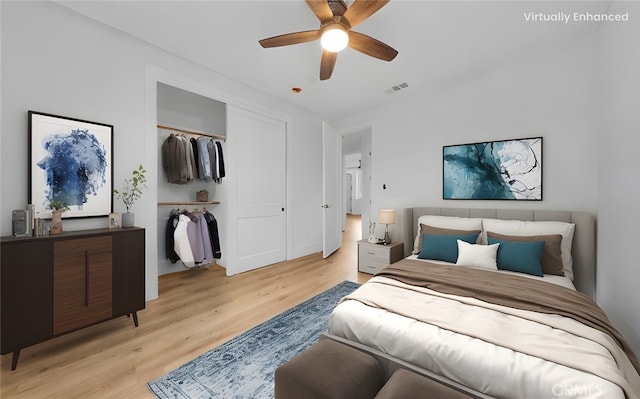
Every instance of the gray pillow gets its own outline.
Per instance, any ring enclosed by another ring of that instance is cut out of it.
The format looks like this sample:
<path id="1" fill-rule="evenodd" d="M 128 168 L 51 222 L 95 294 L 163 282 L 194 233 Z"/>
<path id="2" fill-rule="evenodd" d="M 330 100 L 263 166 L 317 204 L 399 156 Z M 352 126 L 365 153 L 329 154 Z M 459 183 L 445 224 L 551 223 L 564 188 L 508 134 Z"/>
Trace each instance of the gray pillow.
<path id="1" fill-rule="evenodd" d="M 500 240 L 526 242 L 543 241 L 545 242 L 542 253 L 541 262 L 544 275 L 545 274 L 564 276 L 561 252 L 562 235 L 558 234 L 550 235 L 522 236 L 513 236 L 500 234 L 488 231 L 486 236 L 488 237 Z"/>
<path id="2" fill-rule="evenodd" d="M 418 254 L 422 248 L 423 242 L 423 234 L 436 235 L 457 235 L 478 234 L 482 231 L 478 230 L 458 230 L 454 229 L 442 228 L 430 226 L 420 223 L 420 232 L 417 245 L 414 251 L 414 254 Z"/>

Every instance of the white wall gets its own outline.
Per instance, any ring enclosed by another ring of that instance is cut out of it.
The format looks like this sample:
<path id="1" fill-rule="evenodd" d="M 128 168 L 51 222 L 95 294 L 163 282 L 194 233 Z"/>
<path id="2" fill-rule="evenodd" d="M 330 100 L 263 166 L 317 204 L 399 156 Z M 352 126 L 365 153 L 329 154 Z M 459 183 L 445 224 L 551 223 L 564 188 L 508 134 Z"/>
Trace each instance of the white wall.
<path id="1" fill-rule="evenodd" d="M 496 207 L 496 201 L 446 201 L 442 199 L 442 146 L 452 144 L 459 144 L 491 140 L 543 136 L 543 202 L 500 202 L 506 208 L 571 209 L 595 212 L 597 208 L 597 141 L 594 111 L 595 86 L 593 82 L 594 72 L 594 39 L 587 37 L 567 43 L 554 44 L 534 53 L 526 52 L 496 66 L 488 72 L 482 72 L 449 86 L 424 90 L 385 107 L 374 109 L 335 123 L 337 129 L 345 129 L 350 126 L 369 123 L 373 126 L 372 159 L 372 211 L 375 216 L 380 208 L 402 208 L 421 205 L 460 207 Z M 392 236 L 400 238 L 403 230 L 401 219 L 389 227 Z"/>
<path id="2" fill-rule="evenodd" d="M 599 106 L 604 111 L 598 142 L 598 184 L 598 264 L 597 287 L 598 301 L 616 326 L 640 355 L 640 291 L 637 286 L 640 281 L 640 269 L 638 259 L 638 237 L 636 224 L 640 222 L 640 178 L 638 165 L 640 144 L 640 41 L 640 4 L 631 2 L 614 2 L 609 13 L 628 12 L 635 17 L 629 22 L 622 24 L 607 24 L 600 29 L 601 93 Z"/>
<path id="3" fill-rule="evenodd" d="M 216 91 L 230 93 L 251 103 L 276 109 L 293 116 L 287 145 L 291 156 L 288 190 L 290 229 L 289 252 L 296 255 L 308 254 L 321 247 L 321 200 L 322 162 L 317 150 L 321 145 L 321 118 L 305 110 L 244 86 L 219 74 L 103 25 L 52 2 L 3 2 L 1 8 L 2 89 L 1 154 L 0 235 L 11 235 L 10 213 L 12 209 L 23 209 L 28 200 L 28 155 L 27 110 L 34 110 L 110 124 L 114 125 L 114 186 L 119 187 L 134 167 L 141 163 L 149 170 L 149 189 L 135 206 L 136 224 L 146 228 L 147 298 L 154 298 L 157 294 L 157 176 L 157 141 L 145 134 L 150 125 L 154 131 L 156 121 L 145 118 L 148 102 L 155 108 L 155 98 L 146 98 L 146 79 L 149 66 L 157 66 Z M 65 230 L 71 230 L 106 226 L 106 219 L 65 220 Z M 116 201 L 114 211 L 123 212 L 123 206 Z"/>
<path id="4" fill-rule="evenodd" d="M 157 98 L 158 120 L 159 123 L 192 129 L 222 135 L 226 135 L 226 104 L 222 102 L 174 87 L 160 82 L 157 86 Z"/>

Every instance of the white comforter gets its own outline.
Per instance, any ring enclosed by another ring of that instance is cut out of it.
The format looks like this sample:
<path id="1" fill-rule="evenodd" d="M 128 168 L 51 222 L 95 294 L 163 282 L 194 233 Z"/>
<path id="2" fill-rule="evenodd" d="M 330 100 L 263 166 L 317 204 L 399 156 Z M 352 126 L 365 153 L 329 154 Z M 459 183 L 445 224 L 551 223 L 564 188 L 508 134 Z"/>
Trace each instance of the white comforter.
<path id="1" fill-rule="evenodd" d="M 402 309 L 414 306 L 417 312 L 428 314 L 415 318 L 401 315 L 394 311 L 368 305 L 359 300 L 350 300 L 348 295 L 336 308 L 330 318 L 328 332 L 363 344 L 449 378 L 488 395 L 503 398 L 600 398 L 604 399 L 627 398 L 637 399 L 640 391 L 640 377 L 628 364 L 619 366 L 627 357 L 610 348 L 608 335 L 564 317 L 537 313 L 488 304 L 477 307 L 476 299 L 436 293 L 428 289 L 415 287 L 384 277 L 375 277 L 351 295 L 358 297 L 358 292 L 374 285 L 376 289 L 383 289 L 386 297 L 398 299 Z M 468 332 L 450 321 L 466 319 Z M 541 318 L 549 319 L 554 328 L 539 322 Z M 515 324 L 523 332 L 515 336 Z"/>

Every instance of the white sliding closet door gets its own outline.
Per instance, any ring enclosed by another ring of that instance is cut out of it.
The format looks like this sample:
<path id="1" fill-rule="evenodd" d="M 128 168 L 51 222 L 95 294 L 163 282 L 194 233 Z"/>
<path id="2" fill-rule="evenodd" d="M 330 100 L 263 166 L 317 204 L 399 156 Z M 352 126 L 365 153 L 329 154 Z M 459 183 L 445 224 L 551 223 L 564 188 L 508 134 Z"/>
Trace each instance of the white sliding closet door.
<path id="1" fill-rule="evenodd" d="M 229 112 L 230 119 L 228 144 L 231 149 L 229 162 L 235 165 L 228 179 L 231 183 L 230 191 L 230 234 L 228 238 L 231 255 L 227 269 L 229 275 L 246 271 L 285 260 L 286 254 L 286 138 L 287 126 L 285 122 L 241 109 L 235 108 Z"/>

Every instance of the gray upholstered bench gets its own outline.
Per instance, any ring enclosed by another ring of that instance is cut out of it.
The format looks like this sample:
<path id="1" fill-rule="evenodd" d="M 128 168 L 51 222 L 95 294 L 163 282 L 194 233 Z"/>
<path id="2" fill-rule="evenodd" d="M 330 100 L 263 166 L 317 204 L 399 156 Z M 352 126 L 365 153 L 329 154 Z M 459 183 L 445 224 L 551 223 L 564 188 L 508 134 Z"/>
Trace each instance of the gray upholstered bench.
<path id="1" fill-rule="evenodd" d="M 468 399 L 473 397 L 426 377 L 404 369 L 397 369 L 375 397 L 375 399 L 411 399 L 420 398 L 441 399 Z"/>
<path id="2" fill-rule="evenodd" d="M 383 380 L 381 366 L 375 358 L 356 349 L 329 339 L 322 339 L 284 364 L 277 368 L 275 375 L 275 399 L 373 399 L 382 386 Z"/>

